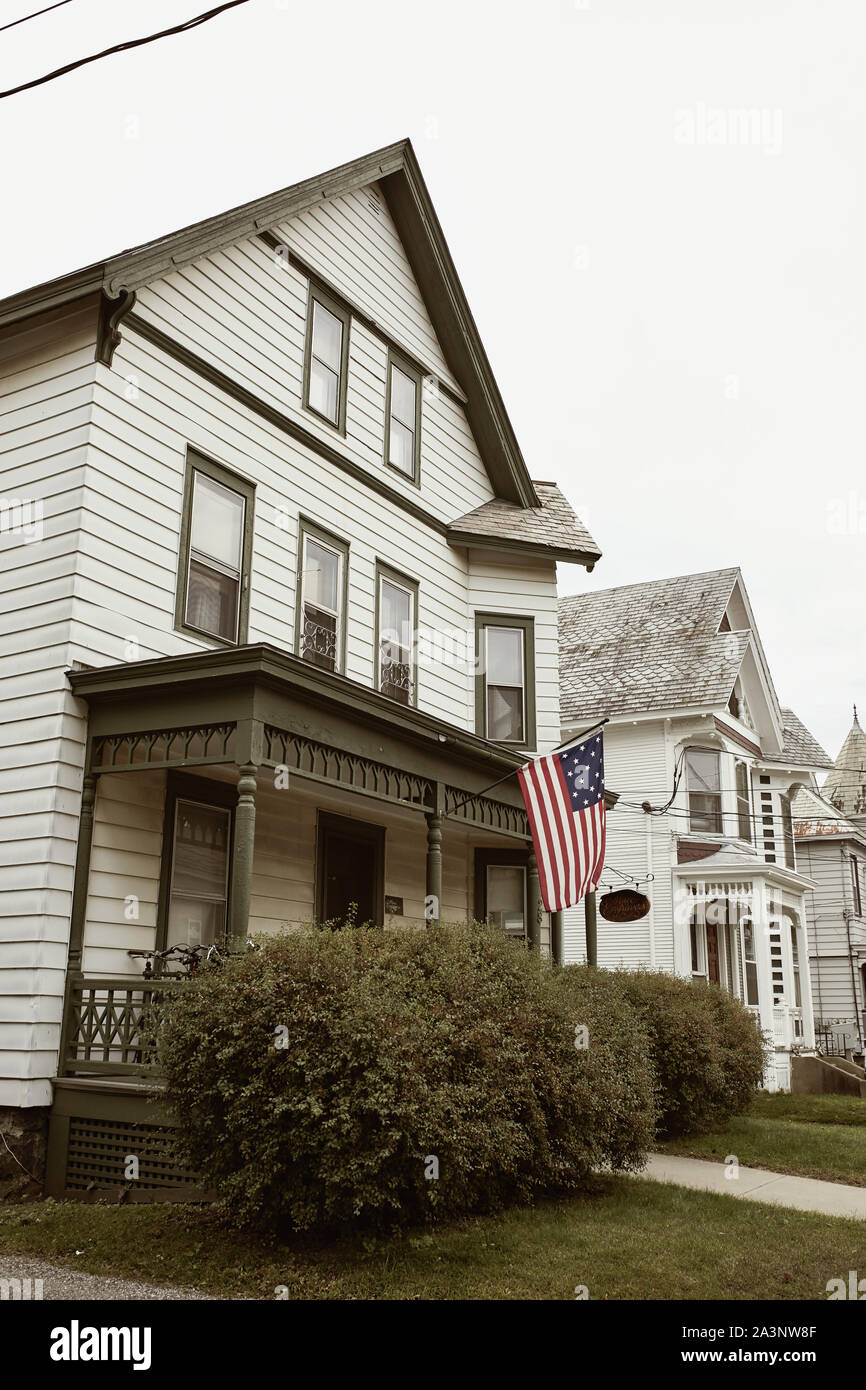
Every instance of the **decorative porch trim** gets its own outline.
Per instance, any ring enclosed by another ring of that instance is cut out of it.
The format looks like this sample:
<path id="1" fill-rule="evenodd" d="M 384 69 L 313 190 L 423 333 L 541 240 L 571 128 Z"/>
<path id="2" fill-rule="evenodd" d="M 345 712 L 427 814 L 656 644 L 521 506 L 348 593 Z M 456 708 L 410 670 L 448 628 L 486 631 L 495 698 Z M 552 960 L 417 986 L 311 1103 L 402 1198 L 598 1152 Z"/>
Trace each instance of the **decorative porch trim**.
<path id="1" fill-rule="evenodd" d="M 448 785 L 445 789 L 445 805 L 443 813 L 446 817 L 499 833 L 530 841 L 531 837 L 528 819 L 524 808 L 507 804 L 482 795 L 474 796 L 467 800 L 465 791 Z M 460 801 L 465 803 L 457 809 L 451 809 Z"/>
<path id="2" fill-rule="evenodd" d="M 90 769 L 95 772 L 112 772 L 175 768 L 199 765 L 231 764 L 235 762 L 234 748 L 235 722 L 93 736 Z"/>
<path id="3" fill-rule="evenodd" d="M 283 766 L 307 779 L 330 785 L 337 785 L 394 804 L 424 811 L 432 810 L 434 793 L 431 781 L 362 756 L 339 750 L 302 735 L 265 725 L 263 766 Z"/>

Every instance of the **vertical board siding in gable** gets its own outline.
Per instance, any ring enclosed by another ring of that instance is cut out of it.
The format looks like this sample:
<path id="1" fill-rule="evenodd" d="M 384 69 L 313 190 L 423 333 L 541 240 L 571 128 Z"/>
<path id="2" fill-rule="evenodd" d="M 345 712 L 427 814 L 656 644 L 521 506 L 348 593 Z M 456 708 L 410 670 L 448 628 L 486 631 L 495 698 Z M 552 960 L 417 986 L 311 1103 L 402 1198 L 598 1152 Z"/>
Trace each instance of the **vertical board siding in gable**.
<path id="1" fill-rule="evenodd" d="M 64 983 L 85 732 L 82 706 L 71 698 L 64 672 L 69 663 L 69 622 L 74 600 L 77 529 L 83 497 L 86 445 L 94 379 L 95 306 L 38 321 L 0 338 L 0 408 L 3 425 L 2 459 L 4 499 L 31 499 L 43 504 L 42 538 L 30 541 L 4 533 L 0 583 L 0 664 L 0 843 L 0 1105 L 44 1105 L 50 1102 L 50 1077 L 54 1075 Z"/>

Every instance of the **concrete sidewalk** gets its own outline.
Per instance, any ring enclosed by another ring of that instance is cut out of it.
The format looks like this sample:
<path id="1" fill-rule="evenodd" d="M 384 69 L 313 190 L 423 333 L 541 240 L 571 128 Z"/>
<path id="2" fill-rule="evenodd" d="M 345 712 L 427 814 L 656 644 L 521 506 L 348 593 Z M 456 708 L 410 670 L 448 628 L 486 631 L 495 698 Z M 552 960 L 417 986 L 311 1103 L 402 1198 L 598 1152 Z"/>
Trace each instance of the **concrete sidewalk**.
<path id="1" fill-rule="evenodd" d="M 651 1154 L 640 1177 L 695 1189 L 712 1191 L 731 1196 L 835 1216 L 866 1219 L 866 1188 L 753 1168 L 740 1167 L 736 1178 L 726 1176 L 727 1164 L 676 1155 Z"/>

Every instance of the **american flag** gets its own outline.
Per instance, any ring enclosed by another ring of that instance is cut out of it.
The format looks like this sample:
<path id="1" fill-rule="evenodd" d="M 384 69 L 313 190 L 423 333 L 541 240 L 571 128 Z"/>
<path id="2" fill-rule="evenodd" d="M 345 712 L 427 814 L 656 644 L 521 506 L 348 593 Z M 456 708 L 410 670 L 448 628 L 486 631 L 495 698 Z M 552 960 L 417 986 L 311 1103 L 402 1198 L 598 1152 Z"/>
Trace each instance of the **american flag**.
<path id="1" fill-rule="evenodd" d="M 531 828 L 543 902 L 546 911 L 558 911 L 575 904 L 598 884 L 603 870 L 606 832 L 603 746 L 602 735 L 598 734 L 568 749 L 532 760 L 519 770 L 518 777 Z"/>

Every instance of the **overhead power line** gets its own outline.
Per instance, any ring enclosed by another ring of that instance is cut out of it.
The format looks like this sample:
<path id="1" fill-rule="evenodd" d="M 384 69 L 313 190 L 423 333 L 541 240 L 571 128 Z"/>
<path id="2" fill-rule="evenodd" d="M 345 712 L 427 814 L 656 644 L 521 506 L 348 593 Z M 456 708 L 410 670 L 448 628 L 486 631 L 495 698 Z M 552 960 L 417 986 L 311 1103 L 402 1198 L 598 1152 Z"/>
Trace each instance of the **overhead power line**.
<path id="1" fill-rule="evenodd" d="M 96 54 L 74 61 L 40 77 L 21 84 L 16 87 L 0 93 L 0 99 L 11 96 L 36 87 L 60 77 L 81 67 L 117 53 L 124 52 L 155 41 L 161 38 L 187 32 L 207 22 L 222 12 L 248 2 L 248 0 L 229 0 L 211 10 L 182 23 L 153 34 L 114 45 Z"/>
<path id="2" fill-rule="evenodd" d="M 37 17 L 71 2 L 71 0 L 56 0 L 56 3 L 48 6 L 39 11 L 21 17 L 4 25 L 0 26 L 0 32 L 10 29 Z"/>

